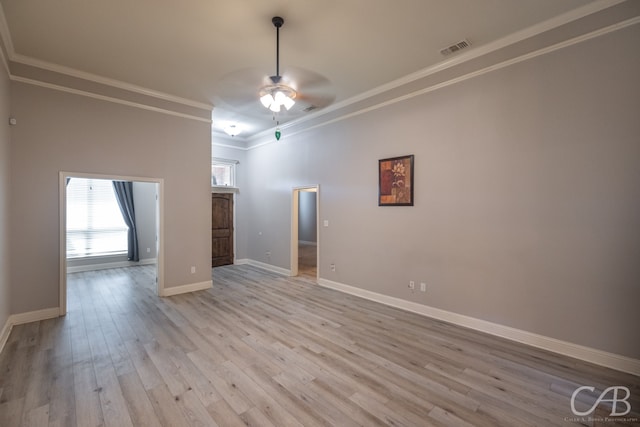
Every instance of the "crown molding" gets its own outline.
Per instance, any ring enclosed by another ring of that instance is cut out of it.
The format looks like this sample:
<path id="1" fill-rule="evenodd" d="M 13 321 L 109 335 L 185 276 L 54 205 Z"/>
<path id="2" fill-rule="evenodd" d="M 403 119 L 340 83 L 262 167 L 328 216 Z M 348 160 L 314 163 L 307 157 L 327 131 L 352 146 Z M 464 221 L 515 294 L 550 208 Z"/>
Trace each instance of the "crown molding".
<path id="1" fill-rule="evenodd" d="M 248 148 L 235 145 L 219 143 L 217 142 L 212 142 L 212 146 L 217 147 L 225 148 L 234 149 L 242 151 L 246 151 L 249 149 Z"/>
<path id="2" fill-rule="evenodd" d="M 513 34 L 502 39 L 462 54 L 455 58 L 437 64 L 341 102 L 337 103 L 317 112 L 280 125 L 281 130 L 301 126 L 292 132 L 287 132 L 287 136 L 291 136 L 344 120 L 433 91 L 515 64 L 595 38 L 640 23 L 640 15 L 539 49 L 510 58 L 454 78 L 447 79 L 441 82 L 352 111 L 305 127 L 303 123 L 316 119 L 320 119 L 332 112 L 338 112 L 352 105 L 416 81 L 506 47 L 518 42 L 618 4 L 627 0 L 601 0 Z M 273 132 L 273 128 L 261 132 L 247 139 L 249 144 L 248 150 L 261 147 L 275 142 L 270 139 Z"/>
<path id="3" fill-rule="evenodd" d="M 28 84 L 82 96 L 123 105 L 155 112 L 207 123 L 212 123 L 211 119 L 196 116 L 156 107 L 140 103 L 125 100 L 118 98 L 101 95 L 86 91 L 75 89 L 38 80 L 31 79 L 13 75 L 10 75 L 10 80 L 18 82 Z"/>
<path id="4" fill-rule="evenodd" d="M 212 128 L 211 136 L 212 136 L 212 146 L 236 149 L 246 151 L 247 149 L 247 139 L 243 137 L 237 135 L 233 137 L 225 133 Z"/>
<path id="5" fill-rule="evenodd" d="M 539 23 L 506 36 L 493 42 L 485 44 L 444 61 L 395 80 L 342 102 L 348 105 L 380 94 L 453 67 L 496 51 L 524 40 L 538 35 L 584 17 L 622 3 L 627 0 L 599 0 Z M 340 102 L 337 106 L 341 109 Z"/>
<path id="6" fill-rule="evenodd" d="M 295 135 L 316 128 L 344 120 L 390 105 L 421 95 L 500 69 L 549 53 L 622 29 L 634 25 L 640 24 L 640 16 L 639 16 L 574 38 L 509 59 L 495 64 L 434 85 L 393 98 L 340 116 L 333 119 L 300 129 L 287 135 Z M 251 149 L 273 142 L 271 140 L 248 147 Z"/>
<path id="7" fill-rule="evenodd" d="M 499 50 L 524 40 L 535 36 L 624 2 L 628 0 L 598 0 L 591 3 L 516 32 L 490 43 L 473 48 L 468 51 L 454 57 L 387 83 L 340 102 L 331 105 L 316 112 L 280 125 L 282 130 L 303 124 L 303 123 L 346 108 L 354 104 L 368 99 L 445 70 Z M 246 139 L 248 142 L 259 141 L 273 134 L 273 127 Z M 262 146 L 264 143 L 248 147 Z"/>
<path id="8" fill-rule="evenodd" d="M 117 80 L 82 71 L 72 68 L 37 59 L 20 54 L 13 53 L 10 57 L 10 61 L 29 66 L 93 82 L 139 94 L 192 107 L 211 111 L 214 105 L 199 102 L 161 92 Z"/>
<path id="9" fill-rule="evenodd" d="M 0 3 L 0 41 L 2 42 L 2 46 L 0 46 L 0 58 L 6 70 L 8 75 L 10 75 L 10 70 L 8 60 L 10 56 L 14 53 L 14 49 L 8 26 L 2 5 Z"/>
<path id="10" fill-rule="evenodd" d="M 239 141 L 245 143 L 247 142 L 247 138 L 241 135 L 231 136 L 224 132 L 217 129 L 213 129 L 212 132 L 212 136 L 217 138 L 224 139 L 230 141 Z"/>
<path id="11" fill-rule="evenodd" d="M 4 49 L 0 48 L 0 56 L 5 68 L 13 81 L 18 77 L 12 74 L 10 70 L 10 62 L 21 64 L 45 70 L 92 82 L 128 91 L 134 93 L 151 97 L 162 100 L 209 111 L 213 110 L 213 105 L 184 98 L 117 80 L 52 63 L 16 53 L 7 21 L 2 5 L 0 5 L 0 38 Z"/>
<path id="12" fill-rule="evenodd" d="M 10 76 L 11 75 L 9 65 L 6 57 L 4 48 L 1 45 L 0 48 L 0 60 L 8 76 Z"/>
<path id="13" fill-rule="evenodd" d="M 445 70 L 496 51 L 503 48 L 624 2 L 628 0 L 598 0 L 590 3 L 509 35 L 493 42 L 472 49 L 457 56 L 385 84 L 373 89 L 327 107 L 319 111 L 280 125 L 280 128 L 284 130 L 344 109 L 355 104 Z M 7 59 L 0 48 L 0 57 L 11 79 L 18 81 L 17 76 L 13 76 L 10 71 L 10 62 L 13 62 L 125 90 L 135 93 L 187 106 L 212 111 L 213 105 L 187 99 L 109 78 L 15 53 L 10 32 L 2 6 L 0 4 L 0 35 Z M 305 128 L 310 129 L 360 114 L 426 92 L 421 90 L 336 118 Z M 250 137 L 243 138 L 243 142 L 249 144 L 247 150 L 273 142 L 263 140 L 273 134 L 273 127 Z M 69 90 L 68 92 L 78 93 L 93 97 L 112 101 L 118 99 L 75 90 Z M 120 103 L 148 107 L 146 109 L 164 112 L 169 111 L 141 104 L 125 101 Z M 425 91 L 434 90 L 442 86 L 436 85 Z M 49 85 L 48 87 L 59 89 L 63 86 Z M 25 82 L 36 83 L 31 79 L 24 79 Z M 179 113 L 173 115 L 195 117 Z M 475 73 L 470 73 L 466 78 L 472 78 Z M 258 144 L 251 145 L 252 141 Z M 547 53 L 536 51 L 540 54 Z M 303 129 L 294 133 L 300 133 Z"/>
<path id="14" fill-rule="evenodd" d="M 0 3 L 0 36 L 2 39 L 5 48 L 9 57 L 11 57 L 15 52 L 13 44 L 5 14 L 4 9 Z"/>

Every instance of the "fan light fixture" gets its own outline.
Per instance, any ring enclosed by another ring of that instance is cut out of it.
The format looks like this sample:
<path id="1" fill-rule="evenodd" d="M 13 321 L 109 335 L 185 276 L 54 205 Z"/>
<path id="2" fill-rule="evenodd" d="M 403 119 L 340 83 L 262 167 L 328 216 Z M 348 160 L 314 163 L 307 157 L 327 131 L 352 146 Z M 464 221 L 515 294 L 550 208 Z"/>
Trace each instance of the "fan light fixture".
<path id="1" fill-rule="evenodd" d="M 272 18 L 272 22 L 276 29 L 276 75 L 269 77 L 272 83 L 261 88 L 260 93 L 260 100 L 263 106 L 275 113 L 281 112 L 281 106 L 288 110 L 295 104 L 295 99 L 297 95 L 296 91 L 292 88 L 280 82 L 282 78 L 279 73 L 279 31 L 284 22 L 284 18 L 276 16 Z"/>

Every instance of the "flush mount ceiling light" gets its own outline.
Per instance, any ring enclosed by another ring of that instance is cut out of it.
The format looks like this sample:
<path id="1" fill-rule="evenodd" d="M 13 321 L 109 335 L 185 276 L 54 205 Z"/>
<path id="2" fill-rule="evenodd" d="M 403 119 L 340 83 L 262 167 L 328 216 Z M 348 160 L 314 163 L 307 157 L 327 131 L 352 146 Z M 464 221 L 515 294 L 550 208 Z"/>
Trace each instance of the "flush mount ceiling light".
<path id="1" fill-rule="evenodd" d="M 238 125 L 234 124 L 230 124 L 224 127 L 225 134 L 226 133 L 230 136 L 234 137 L 240 133 L 241 133 L 241 129 Z"/>
<path id="2" fill-rule="evenodd" d="M 281 82 L 282 78 L 279 72 L 279 31 L 285 20 L 281 17 L 277 16 L 272 18 L 272 22 L 276 29 L 276 75 L 268 77 L 272 83 L 262 87 L 259 92 L 262 105 L 275 113 L 280 112 L 282 106 L 288 111 L 295 103 L 297 93 L 294 89 Z"/>

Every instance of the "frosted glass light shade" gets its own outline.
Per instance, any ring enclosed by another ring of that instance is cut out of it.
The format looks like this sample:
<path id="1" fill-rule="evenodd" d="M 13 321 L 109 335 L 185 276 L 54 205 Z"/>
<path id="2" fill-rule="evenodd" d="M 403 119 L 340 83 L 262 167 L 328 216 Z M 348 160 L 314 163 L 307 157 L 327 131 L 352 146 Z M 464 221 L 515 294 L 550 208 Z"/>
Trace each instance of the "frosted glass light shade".
<path id="1" fill-rule="evenodd" d="M 277 84 L 263 87 L 260 93 L 260 100 L 263 106 L 274 112 L 279 112 L 283 105 L 287 111 L 295 104 L 296 91 L 285 85 Z"/>

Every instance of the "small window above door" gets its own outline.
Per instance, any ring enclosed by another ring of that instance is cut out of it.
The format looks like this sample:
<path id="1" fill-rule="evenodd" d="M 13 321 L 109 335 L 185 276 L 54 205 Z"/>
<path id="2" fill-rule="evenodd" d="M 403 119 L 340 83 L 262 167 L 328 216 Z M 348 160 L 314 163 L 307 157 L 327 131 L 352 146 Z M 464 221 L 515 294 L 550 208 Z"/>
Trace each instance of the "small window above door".
<path id="1" fill-rule="evenodd" d="M 227 188 L 236 188 L 236 167 L 239 162 L 235 160 L 213 158 L 212 160 L 211 179 L 212 187 L 218 188 L 222 187 Z"/>

